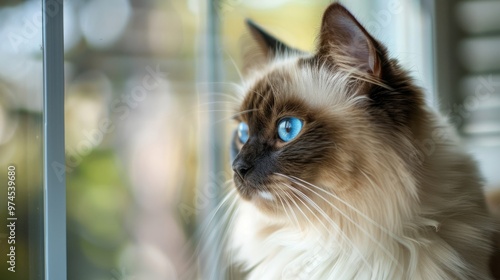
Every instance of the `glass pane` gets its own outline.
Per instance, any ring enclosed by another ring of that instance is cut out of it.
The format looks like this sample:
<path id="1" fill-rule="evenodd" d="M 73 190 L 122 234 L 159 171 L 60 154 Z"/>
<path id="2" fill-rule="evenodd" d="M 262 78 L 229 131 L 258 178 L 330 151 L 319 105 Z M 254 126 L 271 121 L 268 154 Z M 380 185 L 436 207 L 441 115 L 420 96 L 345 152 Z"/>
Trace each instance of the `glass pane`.
<path id="1" fill-rule="evenodd" d="M 196 214 L 188 206 L 192 205 L 197 180 L 198 112 L 203 109 L 198 104 L 196 63 L 198 32 L 198 17 L 203 12 L 189 1 L 138 1 L 116 0 L 106 1 L 65 1 L 65 43 L 66 89 L 65 112 L 66 133 L 68 241 L 68 279 L 180 279 L 191 271 L 188 241 L 194 230 Z"/>
<path id="2" fill-rule="evenodd" d="M 0 252 L 2 262 L 0 266 L 0 279 L 43 279 L 43 234 L 42 151 L 43 62 L 42 58 L 42 24 L 41 1 L 2 1 L 0 5 L 0 44 L 0 178 L 2 184 L 0 199 Z"/>

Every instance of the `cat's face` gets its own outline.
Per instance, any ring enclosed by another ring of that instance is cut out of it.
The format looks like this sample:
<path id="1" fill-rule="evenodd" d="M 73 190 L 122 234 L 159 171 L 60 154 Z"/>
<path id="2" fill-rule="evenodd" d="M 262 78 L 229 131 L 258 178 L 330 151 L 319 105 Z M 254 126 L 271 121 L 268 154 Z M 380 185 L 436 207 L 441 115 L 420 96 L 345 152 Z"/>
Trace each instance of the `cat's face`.
<path id="1" fill-rule="evenodd" d="M 422 101 L 418 92 L 413 90 L 406 77 L 393 62 L 387 61 L 384 48 L 376 41 L 370 37 L 349 12 L 339 5 L 333 4 L 326 11 L 323 20 L 317 53 L 310 55 L 299 53 L 293 50 L 281 59 L 276 47 L 287 50 L 285 46 L 251 24 L 252 32 L 268 51 L 270 63 L 260 68 L 245 88 L 244 97 L 235 118 L 239 126 L 233 138 L 233 153 L 237 154 L 233 162 L 234 182 L 241 197 L 252 202 L 261 209 L 269 213 L 284 214 L 288 209 L 309 204 L 328 209 L 324 192 L 335 193 L 342 196 L 354 193 L 362 195 L 373 174 L 383 167 L 390 171 L 390 164 L 401 165 L 405 147 L 409 145 L 406 135 L 418 131 L 414 124 Z"/>
<path id="2" fill-rule="evenodd" d="M 347 90 L 338 84 L 328 84 L 327 73 L 321 74 L 313 70 L 310 65 L 297 60 L 271 70 L 256 81 L 248 91 L 236 118 L 239 125 L 233 139 L 238 154 L 233 163 L 235 185 L 242 197 L 253 201 L 262 207 L 272 209 L 281 207 L 280 199 L 288 201 L 287 195 L 294 196 L 300 193 L 293 193 L 290 188 L 298 189 L 302 194 L 311 196 L 311 191 L 283 176 L 292 176 L 316 185 L 334 180 L 338 181 L 353 176 L 357 176 L 355 166 L 358 156 L 356 150 L 360 150 L 361 146 L 366 144 L 359 141 L 357 133 L 349 133 L 350 130 L 371 125 L 364 119 L 368 117 L 361 107 L 357 109 L 355 103 L 363 103 L 363 98 L 356 98 L 341 92 L 331 93 L 339 96 L 335 98 L 324 94 L 322 86 L 336 91 Z"/>

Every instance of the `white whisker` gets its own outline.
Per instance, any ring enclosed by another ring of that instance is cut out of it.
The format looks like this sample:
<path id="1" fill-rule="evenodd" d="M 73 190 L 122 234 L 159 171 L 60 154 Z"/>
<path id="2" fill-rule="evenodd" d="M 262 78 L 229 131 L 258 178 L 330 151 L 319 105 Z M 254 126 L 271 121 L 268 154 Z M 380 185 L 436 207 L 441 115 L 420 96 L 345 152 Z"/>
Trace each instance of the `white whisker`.
<path id="1" fill-rule="evenodd" d="M 307 189 L 315 194 L 320 198 L 322 199 L 332 207 L 338 212 L 346 219 L 354 225 L 372 241 L 381 248 L 382 251 L 387 254 L 387 255 L 399 268 L 400 264 L 399 261 L 395 259 L 389 251 L 365 229 L 362 227 L 350 217 L 343 212 L 343 211 L 333 204 L 330 201 L 319 194 L 312 189 L 299 182 L 295 177 L 286 176 L 286 175 L 279 173 L 275 173 L 275 174 L 286 177 L 287 178 Z M 308 185 L 313 185 L 311 184 L 307 182 Z M 379 227 L 381 226 L 377 224 Z"/>
<path id="2" fill-rule="evenodd" d="M 369 263 L 364 257 L 360 250 L 353 243 L 349 238 L 331 218 L 313 201 L 303 193 L 299 190 L 289 185 L 285 184 L 284 185 L 288 187 L 293 191 L 291 192 L 298 192 L 298 194 L 309 202 L 311 206 L 319 212 L 337 231 L 340 235 L 346 242 L 350 244 L 351 248 L 352 248 L 357 251 L 360 257 L 365 264 L 371 269 L 373 269 L 371 265 Z M 305 205 L 305 202 L 302 201 L 304 204 L 310 211 L 316 218 L 327 230 L 328 233 L 328 229 L 311 209 Z M 300 198 L 299 201 L 301 201 Z"/>
<path id="3" fill-rule="evenodd" d="M 335 194 L 327 191 L 306 181 L 296 177 L 292 176 L 287 176 L 283 174 L 277 174 L 279 175 L 287 177 L 289 179 L 293 180 L 297 180 L 314 188 L 334 198 L 352 210 L 382 231 L 387 234 L 391 237 L 399 242 L 399 243 L 403 244 L 406 242 L 399 237 L 385 228 L 380 225 L 375 221 L 369 217 L 367 215 L 351 205 L 347 202 L 339 197 Z"/>
<path id="4" fill-rule="evenodd" d="M 244 110 L 232 115 L 231 118 L 234 118 L 240 115 L 250 112 L 258 111 L 261 110 L 257 108 L 255 109 Z"/>
<path id="5" fill-rule="evenodd" d="M 244 81 L 243 75 L 242 74 L 237 66 L 235 61 L 229 53 L 228 51 L 224 51 L 230 60 L 234 68 L 237 73 L 241 83 L 245 82 Z"/>
<path id="6" fill-rule="evenodd" d="M 289 210 L 292 211 L 292 213 L 294 216 L 294 214 L 291 208 L 291 207 L 288 203 L 286 199 L 280 195 L 277 195 L 278 199 L 279 198 L 285 212 L 288 218 L 288 220 L 292 222 L 292 225 L 294 220 L 296 223 L 297 228 L 299 228 L 300 224 L 296 218 L 297 217 L 293 216 L 294 217 L 294 219 L 291 219 L 291 217 L 288 213 L 284 204 L 285 202 L 287 205 Z M 276 183 L 275 185 L 279 188 L 279 187 Z M 279 192 L 276 193 L 279 194 Z"/>

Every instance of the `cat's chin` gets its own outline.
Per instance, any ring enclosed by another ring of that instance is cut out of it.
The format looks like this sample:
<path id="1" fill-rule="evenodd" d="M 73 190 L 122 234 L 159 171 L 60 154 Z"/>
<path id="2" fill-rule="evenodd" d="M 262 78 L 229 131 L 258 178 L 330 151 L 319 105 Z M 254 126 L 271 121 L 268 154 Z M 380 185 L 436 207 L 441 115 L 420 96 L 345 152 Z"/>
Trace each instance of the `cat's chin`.
<path id="1" fill-rule="evenodd" d="M 256 191 L 248 201 L 252 204 L 259 210 L 263 213 L 269 216 L 277 217 L 281 211 L 277 206 L 281 204 L 278 202 L 276 197 L 271 192 L 265 191 Z"/>
<path id="2" fill-rule="evenodd" d="M 249 180 L 244 180 L 235 175 L 233 178 L 233 183 L 242 199 L 249 201 L 253 200 L 257 197 L 258 198 L 266 198 L 270 199 L 272 196 L 270 192 L 266 190 L 265 185 L 260 182 L 258 184 L 254 184 Z"/>
<path id="3" fill-rule="evenodd" d="M 253 202 L 266 202 L 271 203 L 275 202 L 275 195 L 270 192 L 270 191 L 258 189 L 257 188 L 239 185 L 240 186 L 237 185 L 236 187 L 239 194 L 242 199 Z"/>
<path id="4" fill-rule="evenodd" d="M 299 199 L 292 199 L 298 197 L 297 192 L 303 196 L 311 196 L 310 191 L 302 186 L 302 184 L 291 181 L 283 175 L 272 175 L 254 185 L 251 180 L 244 180 L 235 175 L 233 178 L 233 183 L 241 199 L 250 203 L 267 214 L 278 214 L 278 216 L 286 212 L 282 210 L 286 206 L 291 207 L 301 203 Z"/>
<path id="5" fill-rule="evenodd" d="M 266 216 L 275 218 L 279 219 L 286 218 L 286 212 L 283 211 L 281 203 L 283 203 L 278 197 L 277 195 L 269 191 L 259 190 L 255 190 L 250 194 L 246 194 L 245 198 L 239 192 L 239 196 L 244 200 L 255 207 L 257 210 Z"/>
<path id="6" fill-rule="evenodd" d="M 249 186 L 243 183 L 239 182 L 235 182 L 235 186 L 241 199 L 242 199 L 252 204 L 257 208 L 261 210 L 266 213 L 276 213 L 276 206 L 280 203 L 277 200 L 276 195 L 271 192 L 273 191 L 266 190 L 262 187 L 256 188 L 258 187 Z"/>

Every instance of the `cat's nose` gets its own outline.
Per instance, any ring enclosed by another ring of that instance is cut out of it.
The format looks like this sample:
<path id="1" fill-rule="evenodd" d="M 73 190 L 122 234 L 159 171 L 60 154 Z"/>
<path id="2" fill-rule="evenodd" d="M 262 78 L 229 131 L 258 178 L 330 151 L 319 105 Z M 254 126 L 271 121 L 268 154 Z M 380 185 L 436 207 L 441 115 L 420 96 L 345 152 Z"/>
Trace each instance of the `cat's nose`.
<path id="1" fill-rule="evenodd" d="M 233 163 L 232 168 L 235 173 L 242 179 L 246 178 L 245 177 L 252 168 L 252 166 L 240 158 L 237 157 Z"/>

